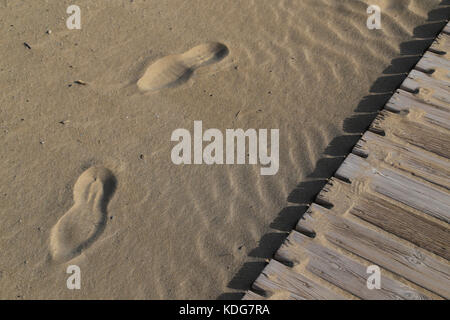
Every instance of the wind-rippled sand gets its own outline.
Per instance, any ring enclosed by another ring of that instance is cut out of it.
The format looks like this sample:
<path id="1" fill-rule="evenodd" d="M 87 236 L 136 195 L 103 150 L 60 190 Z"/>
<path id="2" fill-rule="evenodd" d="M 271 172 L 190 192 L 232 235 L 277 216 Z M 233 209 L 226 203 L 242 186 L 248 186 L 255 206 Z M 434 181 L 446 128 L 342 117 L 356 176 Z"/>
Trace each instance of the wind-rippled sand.
<path id="1" fill-rule="evenodd" d="M 82 30 L 68 30 L 65 25 L 67 1 L 1 1 L 0 78 L 0 298 L 216 298 L 223 293 L 243 289 L 256 277 L 263 259 L 279 245 L 284 232 L 292 228 L 307 203 L 331 174 L 365 128 L 401 73 L 407 72 L 430 39 L 411 40 L 439 31 L 439 26 L 428 20 L 439 20 L 440 0 L 314 0 L 292 1 L 283 0 L 215 1 L 196 0 L 144 1 L 76 1 L 81 8 Z M 260 176 L 260 166 L 238 165 L 174 165 L 171 161 L 171 134 L 177 127 L 193 131 L 193 120 L 202 120 L 204 128 L 280 129 L 280 167 L 276 176 Z M 382 10 L 382 30 L 369 30 L 366 26 L 368 4 L 378 4 Z M 81 290 L 68 290 L 66 269 L 69 264 L 79 265 L 82 275 Z M 405 61 L 390 69 L 391 60 L 409 54 Z M 364 102 L 369 93 L 378 94 L 378 98 Z M 90 211 L 97 216 L 85 218 Z M 114 190 L 107 184 L 114 180 Z"/>

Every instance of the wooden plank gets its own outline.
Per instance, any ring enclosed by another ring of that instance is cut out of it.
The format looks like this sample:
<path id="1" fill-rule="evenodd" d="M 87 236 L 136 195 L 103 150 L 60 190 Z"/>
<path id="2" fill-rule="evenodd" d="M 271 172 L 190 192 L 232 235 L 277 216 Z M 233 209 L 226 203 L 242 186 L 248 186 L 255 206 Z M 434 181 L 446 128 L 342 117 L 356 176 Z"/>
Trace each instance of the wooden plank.
<path id="1" fill-rule="evenodd" d="M 375 168 L 362 158 L 351 153 L 336 172 L 336 176 L 350 181 L 363 180 L 368 181 L 370 189 L 387 197 L 400 202 L 415 209 L 448 223 L 450 222 L 450 197 L 449 193 L 433 187 L 431 185 L 425 184 L 416 179 L 412 179 L 401 173 L 385 168 Z"/>
<path id="2" fill-rule="evenodd" d="M 394 237 L 375 231 L 357 223 L 332 214 L 329 210 L 313 203 L 311 209 L 312 215 L 316 223 L 315 231 L 321 234 L 329 241 L 335 245 L 367 260 L 372 262 L 377 265 L 441 296 L 447 299 L 450 298 L 450 264 L 437 259 L 425 251 L 415 246 L 408 246 L 400 242 Z"/>
<path id="3" fill-rule="evenodd" d="M 431 89 L 436 92 L 440 92 L 440 96 L 444 97 L 445 101 L 450 103 L 450 95 L 447 93 L 450 88 L 450 83 L 449 79 L 443 78 L 435 78 L 418 70 L 412 70 L 407 77 L 402 83 L 401 88 L 407 91 L 413 92 L 424 88 Z M 448 94 L 443 93 L 444 91 Z"/>
<path id="4" fill-rule="evenodd" d="M 308 237 L 298 232 L 293 231 L 286 240 L 280 249 L 277 251 L 276 258 L 282 261 L 289 261 L 294 256 L 301 261 L 309 261 L 306 269 L 327 281 L 349 292 L 362 299 L 375 299 L 379 300 L 396 299 L 430 299 L 429 297 L 406 285 L 385 275 L 386 272 L 381 271 L 381 289 L 373 290 L 368 289 L 366 283 L 369 276 L 366 271 L 370 263 L 366 262 L 364 265 L 334 250 L 324 247 L 315 240 Z"/>
<path id="5" fill-rule="evenodd" d="M 307 236 L 313 238 L 317 235 L 314 229 L 315 227 L 315 222 L 308 210 L 302 217 L 298 222 L 296 227 L 298 231 Z"/>
<path id="6" fill-rule="evenodd" d="M 272 259 L 254 283 L 253 286 L 257 291 L 262 290 L 272 295 L 276 294 L 283 298 L 287 297 L 286 293 L 290 293 L 302 299 L 318 299 L 343 300 L 345 297 L 311 280 L 300 274 L 295 272 L 286 266 Z"/>
<path id="7" fill-rule="evenodd" d="M 448 131 L 441 130 L 435 126 L 428 125 L 422 122 L 416 121 L 411 121 L 410 118 L 392 113 L 387 111 L 381 111 L 370 127 L 370 131 L 377 133 L 383 134 L 391 140 L 401 139 L 405 142 L 448 159 L 450 158 L 450 135 Z"/>
<path id="8" fill-rule="evenodd" d="M 385 109 L 396 113 L 403 112 L 409 113 L 410 112 L 421 115 L 424 121 L 429 124 L 438 126 L 445 129 L 450 130 L 450 109 L 447 109 L 445 106 L 433 105 L 428 104 L 422 101 L 415 95 L 409 92 L 399 89 L 385 105 Z"/>
<path id="9" fill-rule="evenodd" d="M 380 198 L 374 195 L 367 194 L 360 197 L 355 205 L 350 209 L 350 213 L 384 230 L 408 241 L 419 247 L 434 253 L 448 260 L 450 259 L 450 255 L 449 251 L 450 245 L 450 233 L 449 229 L 440 224 L 425 218 L 419 215 L 403 209 Z"/>
<path id="10" fill-rule="evenodd" d="M 427 73 L 431 71 L 442 70 L 446 73 L 447 73 L 450 68 L 450 60 L 445 59 L 442 55 L 439 55 L 432 52 L 427 51 L 424 55 L 419 61 L 415 67 L 416 69 L 421 70 Z"/>
<path id="11" fill-rule="evenodd" d="M 445 129 L 450 130 L 450 110 L 441 104 L 442 105 L 431 105 L 424 102 L 415 95 L 409 92 L 399 89 L 385 105 L 385 109 L 396 113 L 403 112 L 409 113 L 410 112 L 415 112 L 415 114 L 420 115 L 426 123 L 438 126 Z"/>
<path id="12" fill-rule="evenodd" d="M 257 294 L 252 291 L 248 290 L 245 294 L 242 300 L 265 300 L 266 298 Z"/>
<path id="13" fill-rule="evenodd" d="M 396 201 L 391 202 L 371 191 L 359 188 L 356 192 L 352 188 L 353 186 L 335 179 L 332 179 L 324 188 L 318 196 L 323 202 L 333 204 L 328 213 L 336 215 L 340 215 L 344 213 L 349 213 L 381 229 L 398 237 L 408 241 L 417 246 L 442 257 L 449 260 L 450 256 L 449 250 L 450 246 L 450 232 L 448 226 L 444 224 L 428 218 L 428 216 L 420 213 L 406 206 L 403 206 Z M 297 224 L 297 230 L 303 233 L 305 227 L 309 230 L 310 234 L 316 234 L 314 227 L 315 223 L 314 219 L 309 214 L 308 210 Z"/>
<path id="14" fill-rule="evenodd" d="M 444 35 L 441 40 L 446 39 L 443 41 L 435 41 L 427 55 L 423 57 L 416 66 L 417 70 L 412 70 L 402 84 L 401 88 L 405 90 L 416 94 L 421 99 L 427 103 L 440 105 L 448 108 L 450 103 L 449 80 L 448 69 L 447 65 L 449 60 L 448 57 L 449 54 L 444 55 L 447 51 L 447 44 L 450 40 L 448 35 Z M 421 71 L 433 71 L 433 73 L 427 74 Z M 440 57 L 440 60 L 434 57 Z M 448 62 L 441 62 L 446 60 Z"/>
<path id="15" fill-rule="evenodd" d="M 297 295 L 290 292 L 284 292 L 281 294 L 275 294 L 272 296 L 268 298 L 260 295 L 250 290 L 248 290 L 242 299 L 243 300 L 263 301 L 264 300 L 307 300 Z"/>
<path id="16" fill-rule="evenodd" d="M 450 21 L 444 28 L 442 31 L 444 33 L 450 34 Z"/>
<path id="17" fill-rule="evenodd" d="M 423 96 L 416 94 L 400 89 L 398 89 L 388 102 L 384 109 L 391 111 L 398 112 L 411 109 L 412 106 L 415 109 L 421 109 L 427 113 L 432 113 L 432 109 L 429 108 L 434 108 L 443 111 L 450 112 L 450 105 L 447 103 L 442 101 L 429 99 Z M 444 113 L 437 113 L 436 117 L 443 114 Z M 399 101 L 395 102 L 398 97 Z M 400 95 L 400 97 L 397 96 Z"/>
<path id="18" fill-rule="evenodd" d="M 368 131 L 363 136 L 357 143 L 352 152 L 357 155 L 361 156 L 375 163 L 379 162 L 393 167 L 394 169 L 410 173 L 416 177 L 450 190 L 450 160 L 436 156 L 433 154 L 424 152 L 420 149 L 407 144 L 404 144 L 390 140 L 386 137 L 381 136 L 372 132 Z"/>
<path id="19" fill-rule="evenodd" d="M 448 58 L 448 54 L 450 51 L 450 35 L 447 33 L 441 33 L 436 39 L 433 43 L 429 49 L 429 51 L 445 56 L 445 58 Z"/>
<path id="20" fill-rule="evenodd" d="M 419 70 L 424 70 L 425 72 L 438 69 L 446 69 L 444 70 L 450 69 L 450 60 L 446 59 L 444 56 L 433 53 L 434 52 L 427 51 L 419 61 L 416 66 Z"/>

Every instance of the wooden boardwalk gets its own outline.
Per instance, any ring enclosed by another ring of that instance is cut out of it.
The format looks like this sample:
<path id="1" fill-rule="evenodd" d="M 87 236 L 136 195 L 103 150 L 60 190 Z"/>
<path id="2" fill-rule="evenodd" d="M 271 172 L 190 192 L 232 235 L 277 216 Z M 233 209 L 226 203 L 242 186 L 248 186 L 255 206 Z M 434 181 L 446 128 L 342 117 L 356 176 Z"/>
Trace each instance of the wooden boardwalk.
<path id="1" fill-rule="evenodd" d="M 389 101 L 340 167 L 321 192 L 300 221 L 253 284 L 252 291 L 247 292 L 243 299 L 446 299 L 450 298 L 450 114 L 450 22 Z M 369 290 L 367 286 L 367 268 L 371 265 L 377 265 L 381 272 L 381 288 Z"/>

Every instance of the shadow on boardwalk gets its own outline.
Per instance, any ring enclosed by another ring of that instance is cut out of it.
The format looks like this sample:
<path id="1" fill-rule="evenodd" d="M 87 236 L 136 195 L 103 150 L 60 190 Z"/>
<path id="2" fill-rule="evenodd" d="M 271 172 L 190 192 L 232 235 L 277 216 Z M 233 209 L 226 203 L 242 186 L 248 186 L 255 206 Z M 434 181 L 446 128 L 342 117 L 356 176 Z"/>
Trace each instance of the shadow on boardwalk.
<path id="1" fill-rule="evenodd" d="M 250 289 L 251 285 L 261 272 L 267 263 L 263 260 L 272 258 L 275 251 L 279 248 L 289 232 L 294 228 L 297 222 L 306 211 L 309 205 L 338 168 L 383 107 L 403 81 L 446 24 L 446 20 L 450 17 L 450 0 L 443 0 L 437 8 L 429 12 L 427 22 L 414 29 L 413 40 L 405 42 L 400 45 L 400 57 L 392 60 L 390 66 L 383 71 L 383 75 L 377 79 L 371 87 L 370 94 L 362 99 L 355 110 L 355 115 L 345 120 L 343 129 L 346 134 L 335 138 L 325 149 L 324 156 L 316 164 L 314 171 L 289 194 L 288 201 L 296 205 L 285 207 L 269 227 L 283 232 L 274 232 L 266 234 L 260 239 L 258 246 L 249 253 L 249 257 L 256 258 L 261 261 L 246 262 L 228 284 L 228 288 L 244 291 Z M 224 293 L 217 298 L 221 299 L 240 299 L 244 293 Z"/>

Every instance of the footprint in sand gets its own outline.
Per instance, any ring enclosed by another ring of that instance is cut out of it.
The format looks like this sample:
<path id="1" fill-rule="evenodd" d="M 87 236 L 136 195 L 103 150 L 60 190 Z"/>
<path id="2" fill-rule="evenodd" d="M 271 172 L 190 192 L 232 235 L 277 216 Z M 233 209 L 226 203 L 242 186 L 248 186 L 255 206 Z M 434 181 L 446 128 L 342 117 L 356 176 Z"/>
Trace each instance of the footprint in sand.
<path id="1" fill-rule="evenodd" d="M 114 176 L 108 169 L 101 167 L 92 167 L 81 174 L 74 186 L 74 205 L 62 216 L 51 230 L 50 241 L 50 251 L 53 259 L 58 262 L 62 262 L 70 260 L 78 255 L 85 249 L 89 247 L 103 231 L 106 225 L 107 217 L 106 207 L 109 200 L 114 192 L 116 185 L 116 180 Z"/>
<path id="2" fill-rule="evenodd" d="M 138 80 L 137 85 L 140 90 L 145 91 L 155 91 L 163 88 L 174 87 L 187 81 L 191 76 L 195 70 L 201 67 L 218 62 L 228 54 L 228 48 L 220 43 L 212 42 L 199 45 L 181 54 L 171 55 L 161 58 L 149 66 L 142 77 Z"/>

